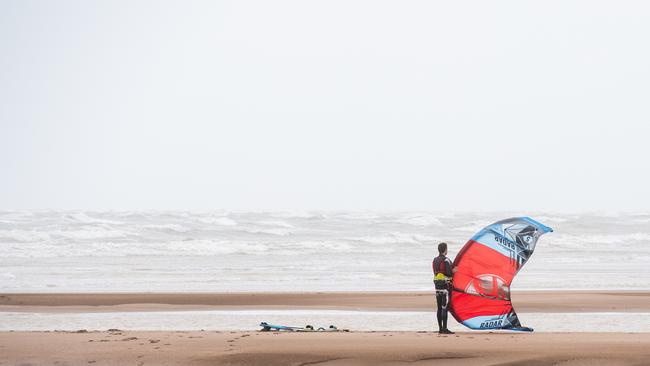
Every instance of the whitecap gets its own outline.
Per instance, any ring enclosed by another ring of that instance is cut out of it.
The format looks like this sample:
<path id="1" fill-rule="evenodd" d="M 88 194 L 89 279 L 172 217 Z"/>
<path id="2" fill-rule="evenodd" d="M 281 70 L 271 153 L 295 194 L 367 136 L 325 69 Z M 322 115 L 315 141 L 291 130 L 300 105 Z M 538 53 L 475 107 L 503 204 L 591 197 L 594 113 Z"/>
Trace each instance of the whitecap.
<path id="1" fill-rule="evenodd" d="M 183 233 L 188 232 L 192 229 L 189 228 L 178 224 L 150 224 L 148 225 L 143 225 L 142 228 L 147 229 L 154 230 L 171 231 Z"/>
<path id="2" fill-rule="evenodd" d="M 5 272 L 0 275 L 0 277 L 1 277 L 7 280 L 14 280 L 16 277 L 17 276 L 12 273 L 9 272 Z"/>
<path id="3" fill-rule="evenodd" d="M 74 230 L 54 230 L 49 233 L 53 237 L 60 237 L 68 239 L 84 240 L 93 239 L 102 239 L 119 238 L 126 237 L 129 233 L 125 231 L 120 230 L 116 230 L 106 229 L 102 227 L 86 227 L 86 228 Z"/>
<path id="4" fill-rule="evenodd" d="M 85 213 L 81 212 L 76 213 L 66 214 L 64 217 L 69 220 L 76 222 L 87 224 L 99 223 L 104 224 L 122 224 L 122 222 L 113 220 L 109 220 L 98 218 L 91 217 Z"/>
<path id="5" fill-rule="evenodd" d="M 285 236 L 293 233 L 294 231 L 293 229 L 285 228 L 242 228 L 242 232 L 243 231 L 254 234 L 264 234 L 280 236 Z"/>
<path id="6" fill-rule="evenodd" d="M 46 241 L 50 239 L 50 233 L 32 230 L 12 229 L 8 230 L 0 230 L 0 241 L 17 242 L 25 243 Z"/>
<path id="7" fill-rule="evenodd" d="M 429 226 L 433 225 L 438 226 L 443 226 L 443 224 L 437 217 L 429 215 L 420 215 L 416 216 L 412 216 L 400 218 L 394 220 L 395 222 L 405 224 L 417 226 Z"/>
<path id="8" fill-rule="evenodd" d="M 469 224 L 471 225 L 466 225 L 452 228 L 452 230 L 472 233 L 476 233 L 485 227 L 480 224 Z"/>
<path id="9" fill-rule="evenodd" d="M 544 223 L 564 223 L 569 221 L 569 219 L 567 218 L 558 217 L 554 216 L 547 216 L 542 215 L 538 216 L 535 216 L 534 219 L 539 222 Z"/>
<path id="10" fill-rule="evenodd" d="M 633 244 L 640 242 L 650 243 L 650 233 L 636 232 L 638 233 L 620 234 L 589 234 L 585 235 L 563 234 L 558 234 L 549 241 L 550 245 L 555 244 L 565 245 L 569 247 L 581 247 L 585 245 L 610 245 Z"/>
<path id="11" fill-rule="evenodd" d="M 263 220 L 265 221 L 260 221 L 256 223 L 260 225 L 271 226 L 277 226 L 285 228 L 294 228 L 295 226 L 288 223 L 284 221 L 276 220 Z"/>
<path id="12" fill-rule="evenodd" d="M 387 233 L 382 235 L 374 236 L 370 236 L 350 237 L 345 239 L 356 241 L 360 241 L 372 244 L 389 244 L 400 243 L 421 244 L 429 242 L 435 241 L 436 237 L 421 234 L 411 233 L 394 232 L 392 233 Z"/>
<path id="13" fill-rule="evenodd" d="M 210 224 L 222 226 L 235 226 L 239 224 L 234 220 L 230 218 L 223 216 L 225 217 L 203 217 L 197 218 L 197 221 L 207 224 Z"/>

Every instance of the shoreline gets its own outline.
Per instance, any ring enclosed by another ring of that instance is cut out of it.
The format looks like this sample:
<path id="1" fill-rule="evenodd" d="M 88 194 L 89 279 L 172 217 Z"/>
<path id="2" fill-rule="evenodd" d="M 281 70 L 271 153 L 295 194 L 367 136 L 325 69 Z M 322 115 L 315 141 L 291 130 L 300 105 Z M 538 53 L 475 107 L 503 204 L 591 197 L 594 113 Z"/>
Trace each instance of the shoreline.
<path id="1" fill-rule="evenodd" d="M 568 366 L 592 365 L 643 365 L 650 359 L 650 328 L 640 328 L 641 332 L 618 331 L 614 332 L 565 332 L 459 331 L 453 335 L 441 335 L 431 331 L 369 331 L 296 333 L 230 330 L 221 329 L 203 331 L 160 330 L 60 331 L 0 331 L 0 364 L 125 365 L 245 365 L 254 366 L 307 365 L 392 366 L 408 364 L 427 365 L 491 365 L 512 366 L 560 364 Z M 432 312 L 435 300 L 433 294 L 425 292 L 319 292 L 297 293 L 134 293 L 0 294 L 0 312 L 25 312 L 64 313 L 65 324 L 72 322 L 73 313 L 123 312 L 136 311 L 242 310 L 265 309 L 287 310 L 304 309 L 315 311 L 322 309 L 369 311 L 423 311 Z M 512 294 L 514 306 L 521 313 L 537 309 L 542 312 L 637 312 L 650 313 L 650 291 L 520 291 Z M 185 313 L 174 316 L 184 323 L 191 321 Z"/>
<path id="2" fill-rule="evenodd" d="M 631 334 L 613 333 L 604 337 L 602 333 L 532 333 L 510 332 L 460 332 L 450 336 L 429 332 L 363 332 L 341 333 L 311 333 L 180 331 L 151 332 L 114 330 L 102 332 L 0 332 L 0 362 L 6 364 L 125 365 L 228 365 L 239 364 L 253 366 L 308 365 L 347 365 L 356 366 L 383 365 L 390 366 L 407 364 L 428 365 L 507 365 L 511 366 L 536 365 L 646 365 L 650 356 L 650 333 Z"/>
<path id="3" fill-rule="evenodd" d="M 430 311 L 436 302 L 431 292 L 405 291 L 383 292 L 242 292 L 220 293 L 18 293 L 0 293 L 0 312 L 113 312 L 158 311 L 219 310 L 254 310 L 258 309 L 281 310 L 317 310 L 398 311 Z M 554 291 L 517 291 L 512 294 L 512 302 L 518 312 L 564 312 L 650 312 L 650 291 Z"/>

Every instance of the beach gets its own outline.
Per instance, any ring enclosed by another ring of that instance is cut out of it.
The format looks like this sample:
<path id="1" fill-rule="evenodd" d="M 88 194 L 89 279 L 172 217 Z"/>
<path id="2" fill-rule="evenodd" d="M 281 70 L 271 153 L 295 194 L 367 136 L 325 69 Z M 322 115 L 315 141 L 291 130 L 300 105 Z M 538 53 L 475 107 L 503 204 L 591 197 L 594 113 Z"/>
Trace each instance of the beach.
<path id="1" fill-rule="evenodd" d="M 541 240 L 532 259 L 512 282 L 510 297 L 522 325 L 536 329 L 531 333 L 507 331 L 472 331 L 451 319 L 448 327 L 457 334 L 448 336 L 437 334 L 431 267 L 436 241 L 449 240 L 451 253 L 457 253 L 470 235 L 503 214 L 362 213 L 130 212 L 36 212 L 10 211 L 0 214 L 0 239 L 2 243 L 0 280 L 0 365 L 405 365 L 650 365 L 650 272 L 647 265 L 650 215 L 537 215 L 557 231 Z M 324 327 L 335 325 L 350 332 L 259 332 L 262 321 L 273 324 Z M 618 251 L 622 253 L 612 266 L 612 253 Z"/>
<path id="2" fill-rule="evenodd" d="M 214 310 L 274 309 L 291 310 L 297 309 L 330 310 L 387 311 L 427 311 L 432 309 L 435 300 L 430 292 L 399 292 L 318 292 L 308 293 L 277 292 L 257 293 L 126 293 L 10 293 L 0 294 L 0 311 L 31 312 L 84 312 Z M 512 300 L 519 312 L 542 312 L 551 313 L 574 312 L 650 312 L 650 291 L 579 291 L 522 291 L 512 294 Z"/>
<path id="3" fill-rule="evenodd" d="M 650 361 L 650 334 L 610 334 L 606 336 L 596 333 L 486 333 L 464 332 L 448 336 L 432 333 L 388 332 L 338 333 L 186 332 L 154 332 L 106 331 L 88 333 L 30 332 L 0 333 L 0 363 L 14 365 L 257 365 L 261 366 L 288 365 L 469 365 L 647 365 Z"/>
<path id="4" fill-rule="evenodd" d="M 162 314 L 217 310 L 231 312 L 272 309 L 289 313 L 300 310 L 317 313 L 326 309 L 346 310 L 361 315 L 370 310 L 388 315 L 405 311 L 426 311 L 428 331 L 373 331 L 352 329 L 348 332 L 272 332 L 225 330 L 173 330 L 151 331 L 123 329 L 118 323 L 114 328 L 0 332 L 0 364 L 19 365 L 59 364 L 64 365 L 305 365 L 545 365 L 645 365 L 650 363 L 650 328 L 645 332 L 600 332 L 587 330 L 580 332 L 545 332 L 471 331 L 458 325 L 456 335 L 438 335 L 428 323 L 434 321 L 432 295 L 424 292 L 320 292 L 316 293 L 202 293 L 0 294 L 0 312 L 22 312 L 28 315 L 54 313 L 65 317 L 86 313 L 132 312 Z M 513 301 L 520 312 L 544 312 L 551 318 L 566 313 L 650 313 L 650 291 L 527 291 L 513 294 Z M 158 319 L 164 324 L 165 315 Z"/>

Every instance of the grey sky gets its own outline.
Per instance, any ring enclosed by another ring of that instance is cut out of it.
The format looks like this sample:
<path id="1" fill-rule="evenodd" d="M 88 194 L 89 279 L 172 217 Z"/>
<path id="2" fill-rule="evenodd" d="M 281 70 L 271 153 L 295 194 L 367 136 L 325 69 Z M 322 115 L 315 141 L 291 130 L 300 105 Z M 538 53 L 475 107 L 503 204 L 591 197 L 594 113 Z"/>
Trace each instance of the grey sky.
<path id="1" fill-rule="evenodd" d="M 220 209 L 545 210 L 649 210 L 650 109 L 650 5 L 643 1 L 236 1 L 0 1 L 0 208 L 105 209 Z"/>

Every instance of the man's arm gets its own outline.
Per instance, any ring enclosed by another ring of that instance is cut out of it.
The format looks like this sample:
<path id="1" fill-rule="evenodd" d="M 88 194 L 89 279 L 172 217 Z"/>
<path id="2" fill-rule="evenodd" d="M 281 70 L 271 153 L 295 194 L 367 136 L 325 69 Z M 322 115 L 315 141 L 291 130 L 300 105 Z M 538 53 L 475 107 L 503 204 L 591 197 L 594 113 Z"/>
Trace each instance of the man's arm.
<path id="1" fill-rule="evenodd" d="M 453 266 L 451 262 L 447 257 L 445 260 L 445 275 L 449 277 L 452 277 L 454 272 L 453 270 Z"/>

